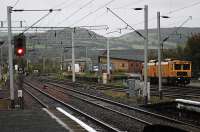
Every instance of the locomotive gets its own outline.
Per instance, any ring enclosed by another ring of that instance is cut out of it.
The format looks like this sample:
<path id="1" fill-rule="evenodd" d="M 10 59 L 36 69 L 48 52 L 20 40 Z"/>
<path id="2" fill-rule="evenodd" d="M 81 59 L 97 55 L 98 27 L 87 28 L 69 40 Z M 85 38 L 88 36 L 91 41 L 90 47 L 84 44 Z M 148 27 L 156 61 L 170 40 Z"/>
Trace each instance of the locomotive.
<path id="1" fill-rule="evenodd" d="M 178 59 L 174 60 L 170 59 L 165 59 L 165 60 L 161 62 L 161 69 L 162 83 L 170 84 L 172 85 L 181 84 L 185 85 L 190 83 L 191 77 L 192 68 L 191 65 L 192 65 L 191 61 L 177 60 Z M 150 62 L 149 60 L 147 73 L 149 80 L 150 78 L 150 82 L 154 84 L 158 83 L 158 61 L 154 60 L 151 60 Z"/>

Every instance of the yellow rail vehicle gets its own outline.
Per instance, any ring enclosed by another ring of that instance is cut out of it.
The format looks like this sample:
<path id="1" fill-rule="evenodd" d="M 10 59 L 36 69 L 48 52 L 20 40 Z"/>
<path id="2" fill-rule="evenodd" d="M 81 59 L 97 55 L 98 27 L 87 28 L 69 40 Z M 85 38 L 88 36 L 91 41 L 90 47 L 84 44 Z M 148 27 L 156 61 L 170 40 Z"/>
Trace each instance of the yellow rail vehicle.
<path id="1" fill-rule="evenodd" d="M 165 61 L 161 62 L 161 69 L 162 81 L 163 83 L 174 84 L 188 84 L 190 83 L 191 75 L 191 61 L 175 60 L 166 59 Z M 148 64 L 148 76 L 150 80 L 151 83 L 158 83 L 158 62 L 156 61 L 150 61 Z"/>

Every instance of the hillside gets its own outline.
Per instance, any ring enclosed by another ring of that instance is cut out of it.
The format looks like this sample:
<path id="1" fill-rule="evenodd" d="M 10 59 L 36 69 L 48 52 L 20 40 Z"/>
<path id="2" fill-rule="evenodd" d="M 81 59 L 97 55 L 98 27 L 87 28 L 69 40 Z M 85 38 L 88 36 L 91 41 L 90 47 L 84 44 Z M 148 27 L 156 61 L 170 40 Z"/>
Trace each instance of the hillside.
<path id="1" fill-rule="evenodd" d="M 27 33 L 27 57 L 31 59 L 36 60 L 40 59 L 44 56 L 51 58 L 60 57 L 62 53 L 67 58 L 71 58 L 71 34 L 72 28 L 67 28 L 63 30 L 52 30 L 44 32 Z M 97 60 L 97 56 L 103 52 L 101 51 L 106 49 L 106 37 L 99 35 L 92 31 L 87 30 L 82 28 L 76 28 L 74 34 L 74 38 L 75 52 L 76 58 L 83 58 L 87 56 L 89 58 L 93 58 L 93 60 Z M 144 49 L 144 40 L 135 33 L 133 32 L 114 38 L 110 38 L 110 48 L 115 50 L 124 49 Z M 164 48 L 175 48 L 179 45 L 183 46 L 187 43 L 187 38 L 192 34 L 200 32 L 200 28 L 188 28 L 184 27 L 179 29 L 178 31 L 171 35 L 169 39 L 164 43 Z M 149 49 L 157 49 L 157 29 L 149 29 Z M 162 39 L 163 39 L 172 33 L 177 28 L 162 28 L 161 31 L 162 35 Z M 6 32 L 0 34 L 1 38 L 5 39 Z M 144 34 L 144 30 L 139 30 L 140 33 Z"/>
<path id="2" fill-rule="evenodd" d="M 170 36 L 170 38 L 164 44 L 164 48 L 176 48 L 178 44 L 184 46 L 186 44 L 188 37 L 195 33 L 200 33 L 200 28 L 189 28 L 185 27 L 181 28 L 176 32 L 173 32 L 178 28 L 174 27 L 176 28 L 162 28 L 161 31 L 161 36 L 162 40 L 168 36 Z M 132 32 L 121 36 L 116 39 L 119 40 L 129 44 L 132 45 L 133 48 L 143 48 L 143 46 L 144 42 L 140 39 L 136 33 Z M 157 29 L 149 29 L 149 47 L 152 48 L 156 48 L 157 46 Z M 144 34 L 144 30 L 139 30 L 140 33 Z"/>

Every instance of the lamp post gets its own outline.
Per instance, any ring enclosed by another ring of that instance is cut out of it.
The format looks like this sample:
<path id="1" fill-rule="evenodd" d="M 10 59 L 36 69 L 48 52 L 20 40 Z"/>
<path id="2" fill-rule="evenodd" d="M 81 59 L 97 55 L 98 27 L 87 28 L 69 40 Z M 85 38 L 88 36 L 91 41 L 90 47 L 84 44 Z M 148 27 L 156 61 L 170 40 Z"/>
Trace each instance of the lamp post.
<path id="1" fill-rule="evenodd" d="M 160 41 L 161 37 L 160 32 L 160 12 L 157 12 L 157 33 L 158 37 L 157 35 L 158 39 L 158 70 L 159 82 L 158 80 L 159 84 L 159 94 L 161 100 L 162 98 L 162 82 L 161 67 L 161 45 Z"/>
<path id="2" fill-rule="evenodd" d="M 158 46 L 158 78 L 159 76 L 158 80 L 159 78 L 158 82 L 159 86 L 158 91 L 159 89 L 159 96 L 161 100 L 163 98 L 162 89 L 162 74 L 161 59 L 162 61 L 161 52 L 161 39 L 160 24 L 160 18 L 170 18 L 167 16 L 160 16 L 160 12 L 157 12 L 157 32 Z"/>
<path id="3" fill-rule="evenodd" d="M 74 48 L 74 29 L 75 31 L 74 27 L 71 32 L 71 37 L 72 51 L 72 82 L 75 82 L 75 54 L 74 51 L 75 53 Z"/>
<path id="4" fill-rule="evenodd" d="M 148 5 L 145 5 L 144 8 L 138 8 L 134 8 L 134 10 L 142 10 L 144 9 L 144 19 L 145 23 L 144 25 L 145 33 L 144 37 L 145 35 L 144 42 L 145 40 L 144 44 L 145 42 L 144 47 L 144 81 L 145 97 L 145 102 L 143 103 L 147 104 L 149 100 L 148 97 L 148 95 L 147 84 L 148 86 L 147 81 L 148 81 L 147 72 L 148 72 L 147 69 L 148 53 Z"/>

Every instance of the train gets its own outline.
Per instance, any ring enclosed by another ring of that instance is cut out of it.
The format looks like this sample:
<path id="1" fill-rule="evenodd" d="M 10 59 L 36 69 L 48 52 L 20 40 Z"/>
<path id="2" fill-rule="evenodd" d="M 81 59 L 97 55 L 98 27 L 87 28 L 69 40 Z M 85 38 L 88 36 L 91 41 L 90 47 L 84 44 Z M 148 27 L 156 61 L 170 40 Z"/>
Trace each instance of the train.
<path id="1" fill-rule="evenodd" d="M 185 85 L 189 84 L 192 76 L 192 63 L 193 62 L 189 61 L 174 59 L 165 59 L 165 60 L 161 62 L 161 69 L 162 83 L 171 84 L 169 85 L 174 85 L 178 84 Z M 158 61 L 154 60 L 150 60 L 147 65 L 147 75 L 149 80 L 151 84 L 157 84 L 158 82 Z"/>

